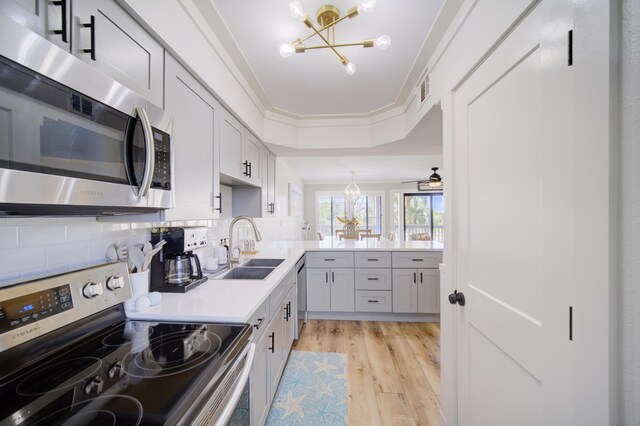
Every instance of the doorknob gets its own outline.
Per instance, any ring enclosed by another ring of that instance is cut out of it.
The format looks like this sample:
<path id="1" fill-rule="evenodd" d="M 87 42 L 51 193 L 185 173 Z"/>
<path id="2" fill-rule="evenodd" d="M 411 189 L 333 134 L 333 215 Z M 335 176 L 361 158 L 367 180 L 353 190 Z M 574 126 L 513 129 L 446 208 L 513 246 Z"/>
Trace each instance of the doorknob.
<path id="1" fill-rule="evenodd" d="M 448 297 L 450 304 L 455 305 L 456 303 L 460 305 L 460 306 L 464 306 L 465 304 L 465 297 L 463 293 L 462 292 L 458 292 L 455 289 L 454 293 L 450 294 Z"/>

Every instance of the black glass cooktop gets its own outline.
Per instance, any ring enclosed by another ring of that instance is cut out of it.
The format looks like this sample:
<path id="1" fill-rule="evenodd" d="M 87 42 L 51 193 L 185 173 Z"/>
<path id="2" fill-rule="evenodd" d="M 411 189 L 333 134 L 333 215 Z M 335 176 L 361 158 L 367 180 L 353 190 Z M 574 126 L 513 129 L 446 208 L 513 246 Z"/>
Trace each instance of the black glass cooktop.
<path id="1" fill-rule="evenodd" d="M 47 335 L 4 352 L 0 356 L 0 425 L 28 424 L 33 425 L 139 425 L 172 424 L 189 417 L 191 407 L 196 405 L 203 393 L 218 381 L 249 338 L 250 330 L 249 325 L 160 323 L 123 320 L 122 313 L 114 311 L 111 316 L 70 326 L 54 335 Z M 106 318 L 110 318 L 111 324 L 105 324 Z"/>

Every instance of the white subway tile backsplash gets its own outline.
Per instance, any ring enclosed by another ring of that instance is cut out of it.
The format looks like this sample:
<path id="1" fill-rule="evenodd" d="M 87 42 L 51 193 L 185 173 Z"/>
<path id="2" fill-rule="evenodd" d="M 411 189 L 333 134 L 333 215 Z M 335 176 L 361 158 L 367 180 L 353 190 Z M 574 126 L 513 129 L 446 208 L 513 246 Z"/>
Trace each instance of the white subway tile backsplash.
<path id="1" fill-rule="evenodd" d="M 33 269 L 46 266 L 46 249 L 43 247 L 34 247 L 32 248 L 24 248 L 0 250 L 0 279 L 4 280 L 4 275 L 10 275 L 16 272 L 22 272 Z"/>
<path id="2" fill-rule="evenodd" d="M 95 222 L 86 222 L 88 223 L 68 224 L 67 227 L 67 242 L 74 242 L 94 240 L 98 240 L 102 239 L 102 224 Z"/>
<path id="3" fill-rule="evenodd" d="M 99 222 L 92 218 L 70 218 L 20 218 L 0 219 L 0 286 L 60 273 L 105 262 L 106 249 L 111 244 L 139 244 L 150 239 L 150 226 L 160 226 L 156 223 L 117 223 Z M 255 219 L 264 240 L 280 240 L 301 239 L 301 218 L 285 217 Z M 228 227 L 231 219 L 164 223 L 161 226 L 208 226 L 207 237 L 210 247 L 200 250 L 198 254 L 204 259 L 213 255 L 213 247 L 219 244 L 220 239 L 228 237 Z M 238 226 L 236 236 L 241 233 L 253 236 L 248 228 Z"/>
<path id="4" fill-rule="evenodd" d="M 117 241 L 107 240 L 98 240 L 94 241 L 87 242 L 87 261 L 106 261 L 106 251 L 108 246 L 113 244 Z"/>
<path id="5" fill-rule="evenodd" d="M 52 246 L 47 249 L 46 261 L 47 265 L 57 265 L 85 261 L 87 260 L 87 243 L 76 243 L 74 244 L 68 244 Z"/>
<path id="6" fill-rule="evenodd" d="M 66 225 L 52 225 L 46 226 L 42 225 L 32 226 L 27 225 L 18 227 L 18 245 L 21 247 L 25 247 L 46 246 L 65 243 L 66 239 Z"/>
<path id="7" fill-rule="evenodd" d="M 17 234 L 18 236 L 17 228 L 14 226 L 4 226 L 0 225 L 0 249 L 7 249 L 16 248 L 18 244 L 18 239 Z"/>

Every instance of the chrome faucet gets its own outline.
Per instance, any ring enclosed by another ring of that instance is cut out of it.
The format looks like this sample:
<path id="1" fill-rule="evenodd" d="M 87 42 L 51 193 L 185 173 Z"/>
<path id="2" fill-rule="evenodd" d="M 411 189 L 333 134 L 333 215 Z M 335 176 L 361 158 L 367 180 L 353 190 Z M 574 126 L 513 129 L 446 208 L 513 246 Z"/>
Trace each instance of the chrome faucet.
<path id="1" fill-rule="evenodd" d="M 231 222 L 229 226 L 229 268 L 232 269 L 235 264 L 239 263 L 239 258 L 234 258 L 233 255 L 234 246 L 233 243 L 233 228 L 236 223 L 242 220 L 248 221 L 251 225 L 253 229 L 256 241 L 261 241 L 262 239 L 261 235 L 257 228 L 257 226 L 252 218 L 245 216 L 236 216 Z"/>

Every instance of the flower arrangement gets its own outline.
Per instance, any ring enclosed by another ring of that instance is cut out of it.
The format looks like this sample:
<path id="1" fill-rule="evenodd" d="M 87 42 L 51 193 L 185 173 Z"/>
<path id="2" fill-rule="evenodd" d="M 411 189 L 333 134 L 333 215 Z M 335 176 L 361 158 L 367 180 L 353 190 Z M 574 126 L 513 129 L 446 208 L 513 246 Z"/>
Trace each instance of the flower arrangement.
<path id="1" fill-rule="evenodd" d="M 336 218 L 340 223 L 344 224 L 343 231 L 344 235 L 354 236 L 358 236 L 359 226 L 358 228 L 359 222 L 357 218 L 353 217 L 349 219 L 345 217 L 336 216 Z"/>

